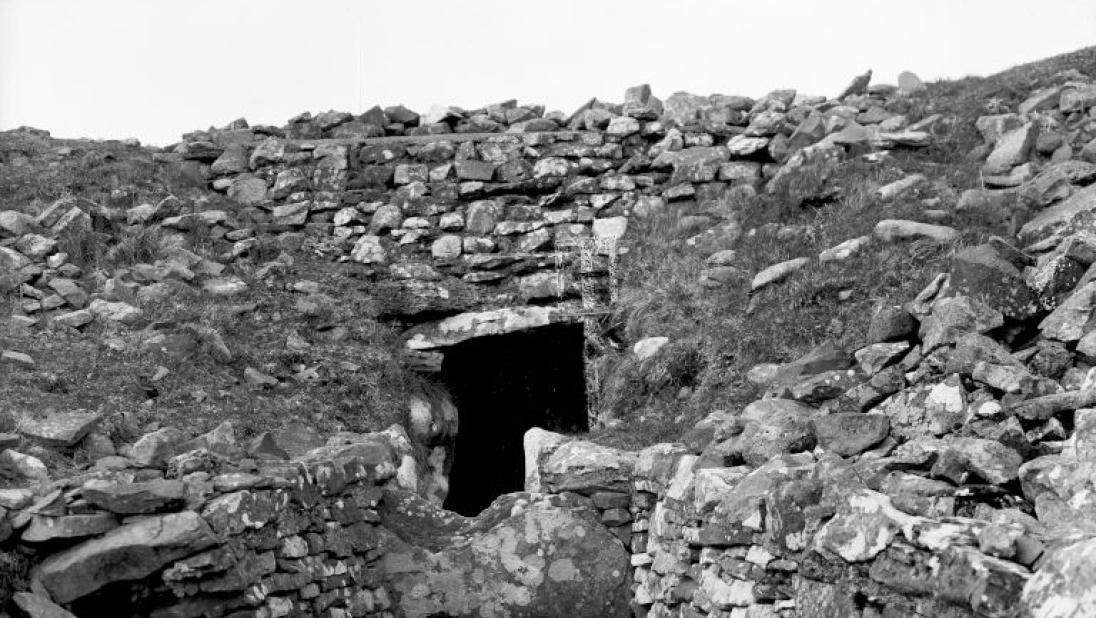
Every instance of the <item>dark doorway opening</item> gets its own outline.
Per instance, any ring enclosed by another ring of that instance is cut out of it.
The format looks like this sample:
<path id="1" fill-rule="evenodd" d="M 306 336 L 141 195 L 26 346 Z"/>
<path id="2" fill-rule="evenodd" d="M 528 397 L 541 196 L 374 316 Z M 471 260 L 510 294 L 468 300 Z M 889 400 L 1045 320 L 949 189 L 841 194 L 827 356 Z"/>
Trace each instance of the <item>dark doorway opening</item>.
<path id="1" fill-rule="evenodd" d="M 441 375 L 458 408 L 459 424 L 449 480 L 449 492 L 443 507 L 466 516 L 475 516 L 501 494 L 522 490 L 524 483 L 523 434 L 534 426 L 563 433 L 588 430 L 585 385 L 583 328 L 581 324 L 558 324 L 502 335 L 475 338 L 450 347 L 445 351 Z"/>

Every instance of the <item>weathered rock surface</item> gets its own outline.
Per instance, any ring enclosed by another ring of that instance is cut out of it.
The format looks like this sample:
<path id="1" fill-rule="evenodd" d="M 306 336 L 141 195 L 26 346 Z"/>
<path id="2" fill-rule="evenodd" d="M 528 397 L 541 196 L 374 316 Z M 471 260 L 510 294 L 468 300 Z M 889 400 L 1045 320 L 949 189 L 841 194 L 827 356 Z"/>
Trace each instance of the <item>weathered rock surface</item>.
<path id="1" fill-rule="evenodd" d="M 435 552 L 392 536 L 382 537 L 382 564 L 398 615 L 412 617 L 444 614 L 454 616 L 506 615 L 511 616 L 606 616 L 627 614 L 630 600 L 628 556 L 618 541 L 584 509 L 553 504 L 554 500 L 521 500 L 500 506 L 500 512 L 486 512 L 476 521 L 466 523 L 464 539 Z"/>
<path id="2" fill-rule="evenodd" d="M 184 512 L 144 519 L 113 530 L 101 537 L 52 556 L 40 565 L 35 577 L 56 601 L 66 603 L 95 591 L 109 583 L 138 579 L 149 575 L 170 562 L 214 545 L 216 538 L 211 529 L 195 512 Z"/>

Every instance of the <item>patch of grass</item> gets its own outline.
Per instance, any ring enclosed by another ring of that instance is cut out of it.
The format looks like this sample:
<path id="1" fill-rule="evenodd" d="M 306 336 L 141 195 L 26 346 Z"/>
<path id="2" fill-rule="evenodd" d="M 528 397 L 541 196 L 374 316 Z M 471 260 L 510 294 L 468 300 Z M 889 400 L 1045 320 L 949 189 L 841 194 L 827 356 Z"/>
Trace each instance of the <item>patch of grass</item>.
<path id="1" fill-rule="evenodd" d="M 0 132 L 0 201 L 5 207 L 35 214 L 46 205 L 66 195 L 78 195 L 94 202 L 122 208 L 134 206 L 155 196 L 184 192 L 190 190 L 172 174 L 170 168 L 154 161 L 151 150 L 114 141 L 96 141 L 80 139 L 58 139 L 15 130 Z"/>
<path id="2" fill-rule="evenodd" d="M 893 165 L 875 165 L 859 160 L 848 160 L 819 187 L 835 199 L 817 206 L 799 192 L 760 196 L 738 207 L 736 215 L 745 233 L 733 246 L 736 252 L 735 265 L 745 273 L 742 282 L 715 289 L 703 288 L 698 281 L 707 253 L 693 249 L 672 234 L 673 221 L 680 213 L 668 212 L 655 219 L 639 223 L 628 258 L 623 263 L 621 312 L 616 316 L 626 343 L 621 353 L 606 362 L 601 399 L 603 413 L 626 420 L 617 429 L 601 432 L 600 440 L 622 444 L 649 444 L 648 437 L 678 434 L 712 410 L 741 408 L 759 394 L 744 378 L 748 369 L 761 362 L 789 362 L 827 339 L 851 351 L 863 345 L 873 305 L 880 301 L 902 303 L 914 297 L 937 273 L 947 269 L 954 248 L 983 240 L 987 231 L 971 228 L 955 247 L 923 241 L 885 245 L 873 240 L 864 251 L 848 260 L 823 264 L 814 259 L 822 250 L 858 236 L 870 235 L 879 219 L 894 218 L 924 220 L 918 193 L 882 204 L 875 189 L 906 174 Z M 812 257 L 810 265 L 782 282 L 750 294 L 749 279 L 767 266 L 797 257 Z M 668 336 L 674 344 L 642 364 L 630 354 L 630 344 L 645 336 Z M 672 379 L 656 359 L 669 350 L 662 363 L 673 366 L 675 346 L 696 356 L 687 383 Z"/>
<path id="3" fill-rule="evenodd" d="M 122 232 L 114 233 L 98 230 L 88 227 L 78 227 L 66 230 L 58 236 L 58 251 L 68 254 L 68 261 L 80 267 L 86 272 L 99 271 L 141 263 L 150 263 L 161 257 L 161 242 L 164 234 L 161 228 L 150 226 L 134 226 Z"/>
<path id="4" fill-rule="evenodd" d="M 744 282 L 707 290 L 697 283 L 707 254 L 688 247 L 674 227 L 681 216 L 694 213 L 672 208 L 653 219 L 632 221 L 628 258 L 623 260 L 619 309 L 605 329 L 620 336 L 622 349 L 599 360 L 602 413 L 626 421 L 615 428 L 594 432 L 599 441 L 633 448 L 677 436 L 692 423 L 715 409 L 738 409 L 760 395 L 744 378 L 746 371 L 760 362 L 788 362 L 828 339 L 851 351 L 862 346 L 873 306 L 879 302 L 901 304 L 913 298 L 935 275 L 948 269 L 951 255 L 958 249 L 980 243 L 999 231 L 992 222 L 952 214 L 948 222 L 962 232 L 958 241 L 948 246 L 924 241 L 884 245 L 876 241 L 851 259 L 823 264 L 815 260 L 783 282 L 750 294 L 747 280 L 770 265 L 796 257 L 816 257 L 820 251 L 852 238 L 870 234 L 878 220 L 895 218 L 925 221 L 923 198 L 941 197 L 935 208 L 949 209 L 960 191 L 980 186 L 979 162 L 968 155 L 983 141 L 974 124 L 979 116 L 1013 110 L 1035 90 L 1063 82 L 1060 72 L 1073 69 L 1096 77 L 1096 46 L 1007 70 L 997 75 L 931 83 L 926 92 L 896 102 L 893 110 L 915 121 L 936 113 L 942 116 L 932 127 L 933 144 L 920 150 L 897 150 L 881 165 L 850 158 L 835 167 L 804 169 L 775 193 L 736 203 L 732 210 L 746 235 L 726 247 L 736 249 L 735 265 L 743 271 Z M 676 348 L 694 350 L 699 361 L 687 386 L 659 378 L 665 375 L 654 358 L 639 364 L 630 353 L 630 345 L 645 336 L 668 336 Z M 874 193 L 878 187 L 913 173 L 924 173 L 930 182 L 892 202 L 882 203 Z"/>

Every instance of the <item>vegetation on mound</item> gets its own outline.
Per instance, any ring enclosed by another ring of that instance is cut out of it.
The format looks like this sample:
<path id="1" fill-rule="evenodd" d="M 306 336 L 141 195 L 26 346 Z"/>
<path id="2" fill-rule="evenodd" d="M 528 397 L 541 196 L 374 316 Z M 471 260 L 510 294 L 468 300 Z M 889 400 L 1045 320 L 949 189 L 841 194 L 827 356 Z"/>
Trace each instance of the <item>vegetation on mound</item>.
<path id="1" fill-rule="evenodd" d="M 0 432 L 12 429 L 19 414 L 78 409 L 104 410 L 110 413 L 106 428 L 116 444 L 129 442 L 154 426 L 178 426 L 198 433 L 228 419 L 243 436 L 276 429 L 293 420 L 308 420 L 321 431 L 378 429 L 401 420 L 403 394 L 420 380 L 396 358 L 398 329 L 378 321 L 372 296 L 352 265 L 337 266 L 307 250 L 290 250 L 264 239 L 250 251 L 250 272 L 281 255 L 281 266 L 260 279 L 241 272 L 249 289 L 232 297 L 210 296 L 175 278 L 164 281 L 163 294 L 133 301 L 149 318 L 147 325 L 167 335 L 169 346 L 149 343 L 153 329 L 113 330 L 97 323 L 82 331 L 59 329 L 29 333 L 0 320 L 0 349 L 33 349 L 37 368 L 29 370 L 0 366 Z M 116 141 L 58 140 L 36 131 L 0 132 L 0 205 L 35 216 L 58 197 L 77 197 L 118 211 L 173 195 L 200 210 L 220 208 L 236 211 L 235 205 L 188 180 L 178 167 L 155 161 L 151 150 Z M 62 234 L 57 247 L 90 279 L 106 280 L 122 268 L 157 262 L 179 247 L 216 262 L 233 244 L 196 231 L 172 234 L 157 226 L 125 226 L 123 221 L 95 216 L 92 227 Z M 232 355 L 230 362 L 214 359 L 199 334 L 218 332 Z M 277 389 L 245 383 L 240 377 L 247 367 L 282 379 Z M 38 448 L 34 452 L 53 469 L 81 463 Z M 8 316 L 23 299 L 16 290 L 0 297 L 0 314 Z M 315 282 L 317 294 L 286 291 L 299 280 Z"/>
<path id="2" fill-rule="evenodd" d="M 856 237 L 870 234 L 878 220 L 893 218 L 926 221 L 924 198 L 941 198 L 942 207 L 950 208 L 963 190 L 980 187 L 980 158 L 969 156 L 983 141 L 974 124 L 978 117 L 1014 109 L 1033 91 L 1070 80 L 1070 69 L 1096 75 L 1096 47 L 1005 70 L 997 75 L 931 83 L 927 91 L 906 100 L 905 112 L 913 121 L 941 113 L 929 148 L 894 152 L 878 164 L 858 158 L 840 163 L 826 179 L 804 178 L 779 194 L 760 196 L 733 207 L 745 235 L 734 247 L 745 282 L 711 290 L 698 283 L 706 255 L 684 242 L 690 234 L 677 228 L 681 216 L 699 213 L 670 209 L 654 218 L 633 221 L 631 253 L 622 263 L 621 307 L 606 330 L 623 332 L 622 339 L 631 343 L 648 336 L 667 336 L 674 344 L 643 362 L 624 352 L 600 363 L 602 411 L 624 422 L 597 433 L 599 442 L 632 448 L 672 439 L 711 411 L 739 409 L 761 394 L 746 378 L 746 371 L 759 363 L 792 361 L 827 339 L 850 351 L 861 346 L 875 304 L 901 304 L 913 299 L 938 273 L 946 271 L 955 251 L 1013 231 L 951 210 L 945 223 L 960 230 L 961 238 L 950 246 L 923 241 L 895 244 L 874 243 L 849 260 L 825 263 L 815 261 L 782 283 L 749 294 L 748 279 L 766 267 L 796 257 L 816 257 L 820 251 Z M 924 174 L 929 181 L 892 202 L 883 202 L 875 192 L 880 186 L 914 173 Z M 821 205 L 808 198 L 822 195 Z"/>

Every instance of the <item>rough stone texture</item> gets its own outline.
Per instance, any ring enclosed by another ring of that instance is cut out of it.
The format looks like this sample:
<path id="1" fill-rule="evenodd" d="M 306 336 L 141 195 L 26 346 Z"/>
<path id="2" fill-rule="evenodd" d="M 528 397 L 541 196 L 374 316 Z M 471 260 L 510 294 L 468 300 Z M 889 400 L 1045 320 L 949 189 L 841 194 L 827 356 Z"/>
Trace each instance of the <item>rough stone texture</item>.
<path id="1" fill-rule="evenodd" d="M 1053 92 L 1033 93 L 1020 111 L 1040 114 L 1046 136 L 1028 146 L 1035 122 L 1019 113 L 983 118 L 976 124 L 1002 173 L 960 198 L 955 210 L 1014 228 L 1026 208 L 1036 212 L 1020 251 L 999 238 L 956 255 L 952 267 L 905 307 L 881 307 L 855 357 L 826 345 L 788 364 L 762 366 L 747 377 L 765 391 L 753 404 L 716 406 L 676 444 L 657 444 L 635 454 L 540 431 L 526 436 L 527 494 L 506 495 L 475 521 L 437 511 L 427 479 L 440 469 L 414 443 L 438 434 L 429 411 L 412 410 L 409 433 L 395 426 L 385 436 L 309 433 L 306 421 L 240 446 L 224 430 L 198 437 L 161 429 L 53 485 L 41 460 L 13 451 L 20 437 L 0 437 L 0 473 L 27 489 L 0 491 L 0 542 L 13 544 L 44 573 L 61 556 L 84 556 L 54 587 L 84 586 L 68 605 L 78 615 L 104 615 L 127 598 L 137 614 L 169 616 L 398 615 L 408 607 L 424 613 L 628 615 L 665 616 L 963 616 L 1058 615 L 1084 605 L 1087 548 L 1070 544 L 1094 533 L 1093 446 L 1096 341 L 1091 326 L 1093 243 L 1084 232 L 1092 221 L 1089 189 L 1096 166 L 1071 156 L 1091 157 L 1084 78 L 1073 75 Z M 197 131 L 165 158 L 183 158 L 191 177 L 243 204 L 199 213 L 172 203 L 121 211 L 69 199 L 58 201 L 34 221 L 1 215 L 0 286 L 15 291 L 28 315 L 11 321 L 20 328 L 84 327 L 94 317 L 121 342 L 141 320 L 111 320 L 103 302 L 135 307 L 184 281 L 198 293 L 236 292 L 293 268 L 282 259 L 251 268 L 262 233 L 343 261 L 378 291 L 382 315 L 410 324 L 404 351 L 435 362 L 448 345 L 573 320 L 578 281 L 602 284 L 627 253 L 631 219 L 673 214 L 686 247 L 714 256 L 704 284 L 746 285 L 745 274 L 732 269 L 741 257 L 737 203 L 830 172 L 848 154 L 879 162 L 882 149 L 924 146 L 948 116 L 906 118 L 891 86 L 867 82 L 839 102 L 778 90 L 759 99 L 675 94 L 663 104 L 640 87 L 623 107 L 594 100 L 570 118 L 509 102 L 469 112 L 447 106 L 422 117 L 403 108 L 298 116 L 284 128 Z M 216 234 L 228 252 L 218 263 L 178 253 L 166 264 L 139 264 L 101 284 L 52 252 L 56 233 L 124 218 L 131 224 Z M 957 229 L 888 219 L 873 234 L 832 247 L 819 261 L 846 259 L 879 241 L 952 242 Z M 218 539 L 196 533 L 187 547 L 106 546 L 139 526 L 174 516 L 199 519 Z M 885 187 L 881 199 L 925 198 L 924 221 L 945 221 L 956 193 L 941 184 L 909 181 Z M 4 371 L 26 371 L 34 359 L 3 352 Z M 292 383 L 241 365 L 235 369 L 278 388 Z M 299 281 L 303 311 L 318 304 L 318 290 Z M 621 354 L 646 355 L 655 345 L 629 339 Z M 112 551 L 135 559 L 95 569 Z M 234 355 L 203 334 L 222 363 Z M 780 243 L 801 238 L 791 227 L 776 234 Z M 286 343 L 295 352 L 308 344 L 294 334 Z M 254 229 L 239 227 L 243 213 L 257 220 Z M 515 307 L 521 298 L 554 304 Z"/>
<path id="2" fill-rule="evenodd" d="M 194 512 L 184 512 L 145 519 L 116 529 L 99 538 L 52 556 L 39 567 L 36 578 L 56 601 L 65 603 L 86 595 L 109 583 L 138 579 L 149 575 L 170 562 L 201 550 L 214 544 L 216 540 L 208 525 Z"/>
<path id="3" fill-rule="evenodd" d="M 843 456 L 855 455 L 876 445 L 888 435 L 890 425 L 888 417 L 874 414 L 841 413 L 814 418 L 811 422 L 811 427 L 820 446 Z"/>
<path id="4" fill-rule="evenodd" d="M 1040 569 L 1023 588 L 1023 614 L 1034 618 L 1079 618 L 1096 614 L 1096 538 L 1087 538 L 1076 541 L 1064 543 L 1050 552 L 1045 558 Z"/>
<path id="5" fill-rule="evenodd" d="M 756 291 L 785 279 L 804 267 L 810 262 L 809 258 L 796 258 L 770 266 L 758 273 L 753 279 L 751 283 L 751 290 Z"/>
<path id="6" fill-rule="evenodd" d="M 1034 315 L 1039 308 L 1038 299 L 1026 283 L 1021 272 L 1011 263 L 999 255 L 991 245 L 986 244 L 961 250 L 953 259 L 950 277 L 950 286 L 955 292 L 969 297 L 999 311 L 1006 317 L 1013 319 L 1025 319 Z"/>
<path id="7" fill-rule="evenodd" d="M 483 530 L 469 534 L 466 540 L 447 545 L 439 551 L 429 551 L 393 536 L 382 536 L 382 566 L 397 614 L 411 618 L 439 615 L 576 616 L 627 616 L 630 601 L 628 555 L 617 539 L 586 510 L 557 505 L 541 500 L 510 508 L 512 514 L 485 512 L 479 520 L 498 518 L 498 522 L 468 523 L 468 529 L 482 526 Z M 419 529 L 417 534 L 428 536 L 432 531 Z"/>
<path id="8" fill-rule="evenodd" d="M 71 447 L 78 442 L 101 422 L 103 414 L 94 412 L 76 411 L 72 412 L 50 412 L 44 418 L 38 419 L 24 417 L 19 421 L 17 429 L 21 433 L 32 439 L 45 444 L 64 447 Z"/>
<path id="9" fill-rule="evenodd" d="M 874 236 L 884 242 L 895 242 L 908 240 L 927 239 L 943 243 L 952 241 L 958 238 L 959 232 L 951 227 L 904 220 L 885 219 L 877 223 L 874 229 Z"/>
<path id="10" fill-rule="evenodd" d="M 1006 173 L 1014 167 L 1027 161 L 1039 132 L 1038 123 L 1029 123 L 1001 135 L 983 167 L 983 171 L 988 174 L 995 174 Z"/>
<path id="11" fill-rule="evenodd" d="M 13 595 L 13 599 L 16 605 L 31 618 L 76 618 L 76 616 L 42 596 L 30 593 L 22 592 L 18 592 Z"/>
<path id="12" fill-rule="evenodd" d="M 1051 206 L 1041 211 L 1024 224 L 1020 231 L 1020 235 L 1025 239 L 1036 240 L 1043 238 L 1051 234 L 1064 232 L 1091 220 L 1092 214 L 1096 209 L 1096 184 L 1079 190 L 1067 199 Z"/>

